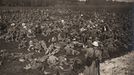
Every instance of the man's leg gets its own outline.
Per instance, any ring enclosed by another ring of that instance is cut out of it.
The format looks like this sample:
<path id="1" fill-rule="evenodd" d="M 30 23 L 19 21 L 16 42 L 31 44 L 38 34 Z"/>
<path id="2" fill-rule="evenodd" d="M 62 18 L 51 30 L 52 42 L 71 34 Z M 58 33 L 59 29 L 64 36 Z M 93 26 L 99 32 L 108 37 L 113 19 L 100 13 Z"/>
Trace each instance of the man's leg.
<path id="1" fill-rule="evenodd" d="M 97 75 L 100 75 L 100 61 L 98 60 L 96 60 L 96 64 L 97 70 Z"/>

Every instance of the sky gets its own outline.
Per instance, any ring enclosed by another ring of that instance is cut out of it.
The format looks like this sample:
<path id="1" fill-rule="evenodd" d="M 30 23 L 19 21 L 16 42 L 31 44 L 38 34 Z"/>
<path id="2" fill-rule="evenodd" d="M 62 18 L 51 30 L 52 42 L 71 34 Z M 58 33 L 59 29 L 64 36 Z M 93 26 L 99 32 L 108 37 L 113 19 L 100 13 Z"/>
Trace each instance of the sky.
<path id="1" fill-rule="evenodd" d="M 125 2 L 134 2 L 134 0 L 112 0 L 114 1 Z M 81 1 L 87 1 L 85 0 L 78 0 Z"/>
<path id="2" fill-rule="evenodd" d="M 134 0 L 114 0 L 116 1 L 120 1 L 123 2 L 121 1 L 126 2 L 134 2 Z"/>

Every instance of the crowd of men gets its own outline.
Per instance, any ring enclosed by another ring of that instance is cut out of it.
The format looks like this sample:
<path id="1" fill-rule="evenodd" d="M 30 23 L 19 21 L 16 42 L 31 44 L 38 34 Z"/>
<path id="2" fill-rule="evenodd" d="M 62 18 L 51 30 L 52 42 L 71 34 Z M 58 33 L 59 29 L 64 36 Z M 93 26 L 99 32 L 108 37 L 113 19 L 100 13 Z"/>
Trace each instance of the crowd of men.
<path id="1" fill-rule="evenodd" d="M 129 32 L 129 28 L 131 28 L 129 20 L 129 15 L 125 14 L 119 14 L 119 12 L 114 12 L 103 9 L 95 11 L 85 11 L 73 11 L 69 9 L 30 9 L 20 10 L 14 9 L 16 10 L 2 10 L 0 13 L 0 24 L 1 22 L 0 30 L 0 39 L 3 39 L 8 42 L 14 41 L 19 43 L 18 45 L 18 49 L 21 49 L 26 50 L 29 52 L 41 53 L 44 52 L 44 55 L 49 55 L 47 62 L 50 67 L 51 68 L 56 65 L 60 65 L 60 69 L 64 70 L 65 66 L 65 65 L 71 67 L 70 64 L 74 64 L 72 69 L 78 69 L 80 65 L 91 65 L 96 64 L 96 62 L 92 62 L 90 61 L 99 60 L 99 61 L 104 57 L 110 57 L 109 53 L 115 50 L 117 50 L 118 46 L 123 46 L 123 48 L 128 48 L 128 44 L 129 38 L 128 38 L 124 40 L 124 38 L 125 38 L 131 34 L 125 34 Z M 64 56 L 62 57 L 66 60 L 60 60 L 60 56 Z M 80 61 L 85 62 L 90 62 L 92 63 L 88 63 L 84 64 Z M 85 60 L 81 59 L 84 55 L 85 59 Z M 76 67 L 74 63 L 78 63 Z M 86 68 L 88 67 L 89 69 L 89 66 L 85 66 Z M 104 53 L 102 56 L 102 52 Z M 98 67 L 97 69 L 94 69 L 97 71 Z M 77 72 L 80 70 L 76 70 Z M 90 72 L 93 75 L 95 75 L 94 74 Z M 72 63 L 70 62 L 75 61 Z"/>

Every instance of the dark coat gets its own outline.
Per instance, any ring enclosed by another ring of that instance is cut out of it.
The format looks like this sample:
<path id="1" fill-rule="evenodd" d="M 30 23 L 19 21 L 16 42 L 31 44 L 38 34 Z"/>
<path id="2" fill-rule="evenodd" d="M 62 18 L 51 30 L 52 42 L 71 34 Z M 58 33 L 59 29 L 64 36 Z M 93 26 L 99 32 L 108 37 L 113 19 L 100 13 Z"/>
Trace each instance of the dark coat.
<path id="1" fill-rule="evenodd" d="M 102 51 L 96 49 L 98 48 L 88 48 L 86 49 L 87 51 L 86 55 L 85 53 L 86 60 L 86 64 L 84 72 L 84 75 L 100 75 L 100 67 L 99 63 L 100 63 L 102 56 L 101 58 L 102 52 Z"/>

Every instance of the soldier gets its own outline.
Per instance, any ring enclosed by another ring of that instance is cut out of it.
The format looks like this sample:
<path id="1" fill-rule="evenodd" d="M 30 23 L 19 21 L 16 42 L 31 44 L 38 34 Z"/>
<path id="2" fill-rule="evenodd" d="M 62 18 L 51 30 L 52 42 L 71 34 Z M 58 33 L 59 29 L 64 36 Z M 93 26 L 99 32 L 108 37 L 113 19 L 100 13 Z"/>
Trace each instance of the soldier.
<path id="1" fill-rule="evenodd" d="M 25 38 L 24 37 L 19 45 L 18 49 L 19 47 L 19 49 L 26 48 L 26 42 L 27 42 Z"/>
<path id="2" fill-rule="evenodd" d="M 31 51 L 31 48 L 33 51 L 34 45 L 34 44 L 32 40 L 29 41 L 29 46 L 27 50 L 30 51 Z"/>
<path id="3" fill-rule="evenodd" d="M 47 52 L 47 46 L 45 41 L 43 39 L 42 41 L 40 41 L 41 46 L 45 52 L 46 50 Z"/>
<path id="4" fill-rule="evenodd" d="M 84 75 L 100 75 L 100 71 L 99 68 L 100 64 L 99 66 L 100 62 L 100 61 L 102 57 L 101 57 L 102 55 L 102 51 L 98 49 L 99 45 L 99 41 L 95 41 L 92 43 L 93 47 L 91 48 L 87 48 L 85 49 L 86 53 L 85 55 L 86 61 L 86 67 L 85 65 Z"/>
<path id="5" fill-rule="evenodd" d="M 14 40 L 15 36 L 16 35 L 14 35 L 16 31 L 17 27 L 18 26 L 14 23 L 12 23 L 8 29 L 7 32 L 8 30 L 6 37 L 4 38 L 8 41 L 14 41 L 15 39 Z"/>
<path id="6" fill-rule="evenodd" d="M 40 53 L 42 48 L 42 47 L 39 40 L 35 39 L 34 40 L 34 48 L 35 52 L 36 52 Z"/>
<path id="7" fill-rule="evenodd" d="M 31 30 L 33 29 L 28 29 L 27 36 L 29 38 L 36 37 L 33 31 Z"/>

